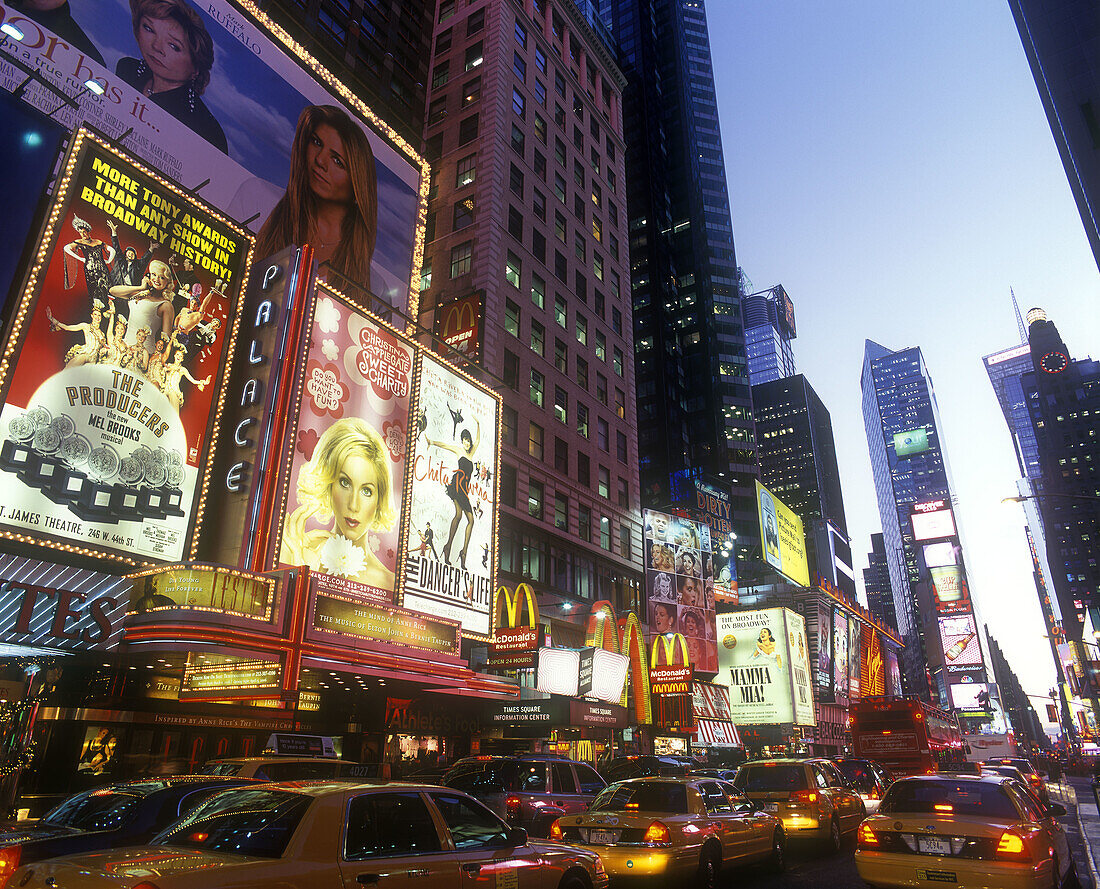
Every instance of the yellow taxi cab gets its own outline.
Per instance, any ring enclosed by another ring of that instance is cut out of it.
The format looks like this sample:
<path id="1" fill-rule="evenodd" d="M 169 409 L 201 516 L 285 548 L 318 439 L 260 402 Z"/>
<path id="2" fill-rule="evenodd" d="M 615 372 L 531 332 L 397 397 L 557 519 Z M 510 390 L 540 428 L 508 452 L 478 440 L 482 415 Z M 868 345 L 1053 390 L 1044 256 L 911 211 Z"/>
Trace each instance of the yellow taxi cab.
<path id="1" fill-rule="evenodd" d="M 51 859 L 14 871 L 8 885 L 22 889 L 208 889 L 219 886 L 277 886 L 281 889 L 584 889 L 606 889 L 608 879 L 597 854 L 561 844 L 529 842 L 525 829 L 510 827 L 480 803 L 458 790 L 413 784 L 391 783 L 364 785 L 330 782 L 284 782 L 243 787 L 214 795 L 145 845 Z"/>
<path id="2" fill-rule="evenodd" d="M 830 852 L 837 852 L 841 847 L 842 835 L 856 830 L 866 814 L 866 807 L 858 792 L 852 787 L 832 762 L 826 759 L 779 758 L 745 763 L 738 770 L 734 783 L 739 791 L 766 811 L 778 815 L 790 839 L 802 838 L 823 841 Z"/>
<path id="3" fill-rule="evenodd" d="M 976 889 L 1053 889 L 1078 885 L 1075 868 L 1064 831 L 1056 819 L 1066 811 L 1056 803 L 1045 808 L 1017 782 L 1009 777 L 940 774 L 898 779 L 887 792 L 876 815 L 867 818 L 859 828 L 855 858 L 860 878 L 875 887 L 907 887 L 940 884 Z"/>
<path id="4" fill-rule="evenodd" d="M 703 889 L 714 889 L 723 866 L 767 860 L 776 871 L 783 868 L 785 835 L 779 819 L 758 810 L 728 782 L 707 778 L 648 777 L 632 779 L 610 785 L 595 799 L 587 813 L 560 817 L 551 827 L 550 838 L 598 853 L 611 878 L 627 877 L 694 880 Z"/>

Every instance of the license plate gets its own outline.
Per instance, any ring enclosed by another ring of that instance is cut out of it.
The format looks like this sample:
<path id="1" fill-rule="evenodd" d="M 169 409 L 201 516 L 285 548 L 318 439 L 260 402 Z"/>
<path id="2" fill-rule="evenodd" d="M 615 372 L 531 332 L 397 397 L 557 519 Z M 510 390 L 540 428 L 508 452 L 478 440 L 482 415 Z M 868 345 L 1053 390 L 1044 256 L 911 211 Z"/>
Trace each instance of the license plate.
<path id="1" fill-rule="evenodd" d="M 589 831 L 589 842 L 593 844 L 609 845 L 614 844 L 619 840 L 619 831 L 615 830 L 604 830 L 594 829 Z"/>
<path id="2" fill-rule="evenodd" d="M 948 871 L 918 869 L 916 872 L 918 879 L 932 882 L 953 883 L 958 883 L 956 872 L 946 872 Z"/>
<path id="3" fill-rule="evenodd" d="M 946 855 L 951 855 L 951 850 L 950 841 L 944 838 L 930 837 L 918 837 L 918 851 L 925 854 Z"/>
<path id="4" fill-rule="evenodd" d="M 778 803 L 766 803 L 763 807 L 763 811 L 770 813 L 776 813 L 778 810 Z"/>

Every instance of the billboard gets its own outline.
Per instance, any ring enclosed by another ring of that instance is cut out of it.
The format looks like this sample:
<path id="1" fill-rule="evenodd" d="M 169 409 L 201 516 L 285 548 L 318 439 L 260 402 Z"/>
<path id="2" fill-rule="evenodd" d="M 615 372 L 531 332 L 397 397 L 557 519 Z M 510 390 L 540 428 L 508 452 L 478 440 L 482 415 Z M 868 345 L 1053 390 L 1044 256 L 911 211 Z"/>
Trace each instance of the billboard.
<path id="1" fill-rule="evenodd" d="M 471 294 L 436 307 L 434 334 L 451 348 L 475 363 L 480 363 L 482 352 L 483 302 L 484 292 L 479 290 Z"/>
<path id="2" fill-rule="evenodd" d="M 849 638 L 848 655 L 849 697 L 852 702 L 860 698 L 860 688 L 862 657 L 861 623 L 855 616 L 849 615 L 848 620 L 848 634 Z"/>
<path id="3" fill-rule="evenodd" d="M 319 290 L 314 306 L 288 465 L 288 486 L 277 563 L 281 566 L 307 565 L 317 575 L 318 592 L 340 594 L 354 601 L 393 605 L 405 477 L 414 349 L 390 330 L 327 290 Z"/>
<path id="4" fill-rule="evenodd" d="M 193 529 L 196 494 L 212 440 L 217 439 L 217 398 L 251 241 L 242 230 L 144 167 L 82 130 L 75 139 L 10 331 L 0 381 L 7 391 L 0 415 L 0 471 L 5 493 L 0 522 L 8 535 L 36 542 L 51 541 L 133 564 L 181 560 Z M 185 238 L 195 259 L 188 279 L 172 268 L 163 240 Z"/>
<path id="5" fill-rule="evenodd" d="M 703 515 L 704 520 L 711 530 L 711 567 L 710 574 L 713 579 L 714 597 L 717 602 L 738 604 L 738 583 L 736 567 L 736 553 L 729 538 L 734 529 L 731 520 L 732 501 L 728 492 L 697 479 L 694 481 L 696 508 Z"/>
<path id="6" fill-rule="evenodd" d="M 948 540 L 923 546 L 923 554 L 926 566 L 930 568 L 953 566 L 960 564 L 961 549 L 955 540 Z"/>
<path id="7" fill-rule="evenodd" d="M 759 524 L 765 560 L 791 581 L 804 587 L 810 586 L 806 551 L 805 536 L 801 519 L 757 481 L 756 492 Z"/>
<path id="8" fill-rule="evenodd" d="M 105 0 L 60 14 L 56 4 L 0 3 L 0 16 L 24 32 L 24 40 L 5 39 L 0 47 L 0 81 L 5 89 L 72 130 L 84 121 L 172 180 L 196 187 L 221 211 L 258 233 L 259 256 L 272 255 L 290 243 L 312 243 L 321 261 L 415 317 L 418 292 L 411 285 L 411 270 L 419 268 L 422 160 L 410 146 L 276 25 L 267 32 L 253 22 L 267 23 L 266 15 L 248 0 L 234 6 L 225 0 L 156 4 L 146 0 Z M 199 265 L 193 241 L 146 217 L 137 226 L 146 236 L 155 230 L 163 249 Z M 156 36 L 167 29 L 180 39 L 173 67 L 162 60 Z M 314 206 L 339 208 L 338 218 L 312 212 Z M 98 95 L 81 86 L 95 80 L 101 88 Z M 59 102 L 58 92 L 75 97 L 71 103 Z M 96 227 L 91 236 L 105 240 L 106 232 Z"/>
<path id="9" fill-rule="evenodd" d="M 944 653 L 944 661 L 949 673 L 981 667 L 983 662 L 977 628 L 972 614 L 938 618 L 939 631 Z"/>
<path id="10" fill-rule="evenodd" d="M 650 638 L 672 632 L 682 633 L 687 641 L 689 659 L 697 673 L 711 673 L 718 669 L 718 655 L 715 638 L 715 595 L 711 528 L 706 524 L 656 511 L 644 510 L 643 517 L 646 566 L 645 570 Z"/>
<path id="11" fill-rule="evenodd" d="M 834 693 L 837 698 L 846 702 L 849 694 L 849 655 L 848 648 L 849 640 L 847 614 L 839 607 L 834 609 L 833 616 L 833 681 Z"/>
<path id="12" fill-rule="evenodd" d="M 499 398 L 464 375 L 449 368 L 425 353 L 420 358 L 415 427 L 409 434 L 412 451 L 408 529 L 405 550 L 403 607 L 460 622 L 464 634 L 490 636 L 497 518 L 496 487 L 498 456 Z"/>
<path id="13" fill-rule="evenodd" d="M 928 434 L 925 426 L 914 429 L 893 434 L 893 441 L 896 457 L 906 457 L 925 452 L 929 449 Z"/>
<path id="14" fill-rule="evenodd" d="M 967 683 L 953 683 L 949 686 L 952 704 L 956 709 L 980 714 L 990 712 L 983 704 L 978 701 L 978 696 L 983 693 L 988 694 L 989 687 L 986 683 L 974 682 Z"/>
<path id="15" fill-rule="evenodd" d="M 721 613 L 717 617 L 717 630 L 720 641 L 717 683 L 729 686 L 732 718 L 736 725 L 794 724 L 815 725 L 815 716 L 803 617 L 785 607 L 760 610 Z"/>
<path id="16" fill-rule="evenodd" d="M 942 501 L 936 501 L 940 508 L 930 509 L 922 509 L 928 504 L 913 504 L 911 508 L 911 518 L 914 536 L 916 540 L 935 540 L 957 536 L 952 510 Z"/>
<path id="17" fill-rule="evenodd" d="M 940 567 L 930 567 L 929 572 L 932 582 L 935 598 L 937 611 L 942 614 L 957 612 L 968 612 L 970 608 L 970 601 L 965 576 L 961 565 L 949 565 Z"/>
<path id="18" fill-rule="evenodd" d="M 824 691 L 823 699 L 831 701 L 832 695 L 832 612 L 830 607 L 819 604 L 818 609 L 817 636 L 818 654 L 815 683 L 819 689 Z"/>

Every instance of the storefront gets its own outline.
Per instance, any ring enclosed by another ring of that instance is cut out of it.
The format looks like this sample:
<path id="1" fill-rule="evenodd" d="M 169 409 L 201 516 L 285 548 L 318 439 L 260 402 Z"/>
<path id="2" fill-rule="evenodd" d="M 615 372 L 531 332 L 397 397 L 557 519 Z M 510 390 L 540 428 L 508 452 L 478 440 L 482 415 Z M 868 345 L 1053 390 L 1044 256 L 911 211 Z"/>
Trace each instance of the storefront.
<path id="1" fill-rule="evenodd" d="M 848 730 L 848 713 L 847 708 L 835 704 L 819 703 L 816 706 L 817 725 L 812 730 L 810 740 L 812 752 L 816 755 L 827 756 L 838 756 L 845 753 L 850 737 Z"/>
<path id="2" fill-rule="evenodd" d="M 481 752 L 510 754 L 531 752 L 554 753 L 595 765 L 615 747 L 616 735 L 627 729 L 627 710 L 620 705 L 555 695 L 522 699 L 514 702 L 490 704 L 485 708 L 485 724 L 481 742 Z"/>
<path id="3" fill-rule="evenodd" d="M 694 682 L 692 686 L 696 727 L 691 739 L 692 751 L 701 757 L 708 764 L 730 764 L 743 758 L 743 745 L 731 715 L 728 688 L 708 682 Z"/>

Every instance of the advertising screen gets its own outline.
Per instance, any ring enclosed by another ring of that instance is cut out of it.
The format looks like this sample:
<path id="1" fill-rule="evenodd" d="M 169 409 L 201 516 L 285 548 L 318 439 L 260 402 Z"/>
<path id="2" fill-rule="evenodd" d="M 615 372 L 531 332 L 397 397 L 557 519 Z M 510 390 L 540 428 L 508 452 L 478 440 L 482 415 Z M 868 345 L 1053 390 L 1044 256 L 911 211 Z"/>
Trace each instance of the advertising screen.
<path id="1" fill-rule="evenodd" d="M 9 355 L 0 366 L 7 399 L 0 414 L 0 471 L 6 496 L 0 507 L 0 526 L 38 541 L 49 538 L 135 563 L 181 560 L 190 534 L 197 487 L 213 439 L 217 393 L 251 240 L 217 213 L 82 131 L 75 141 L 8 340 Z M 159 240 L 171 231 L 181 232 L 201 254 L 186 286 Z"/>
<path id="2" fill-rule="evenodd" d="M 832 696 L 832 610 L 828 607 L 819 605 L 818 614 L 817 635 L 818 655 L 816 677 L 815 681 L 818 688 L 826 691 L 825 699 L 830 700 Z"/>
<path id="3" fill-rule="evenodd" d="M 951 540 L 925 545 L 923 551 L 926 566 L 930 568 L 952 566 L 959 564 L 959 549 L 958 542 Z"/>
<path id="4" fill-rule="evenodd" d="M 931 567 L 929 570 L 935 595 L 937 611 L 942 614 L 957 612 L 970 611 L 970 601 L 965 577 L 961 565 L 950 565 L 941 567 Z"/>
<path id="5" fill-rule="evenodd" d="M 916 429 L 893 434 L 893 442 L 896 456 L 900 458 L 922 453 L 928 450 L 929 446 L 926 427 L 921 427 Z"/>
<path id="6" fill-rule="evenodd" d="M 864 697 L 878 697 L 887 693 L 886 686 L 885 665 L 878 633 L 868 627 L 863 627 L 863 638 L 861 676 L 861 692 Z"/>
<path id="7" fill-rule="evenodd" d="M 732 531 L 731 514 L 732 504 L 730 494 L 700 480 L 694 480 L 696 509 L 701 512 L 711 530 L 711 574 L 713 579 L 714 597 L 717 602 L 738 604 L 738 582 L 736 568 L 736 554 L 728 537 Z"/>
<path id="8" fill-rule="evenodd" d="M 719 671 L 715 683 L 729 685 L 732 716 L 735 725 L 797 724 L 815 725 L 812 691 L 809 679 L 808 653 L 805 644 L 805 625 L 801 616 L 785 608 L 722 613 L 716 617 L 719 640 Z"/>
<path id="9" fill-rule="evenodd" d="M 848 622 L 849 645 L 848 650 L 849 697 L 852 702 L 860 697 L 860 687 L 862 656 L 861 624 L 858 619 L 853 616 L 849 615 Z"/>
<path id="10" fill-rule="evenodd" d="M 718 656 L 715 639 L 715 599 L 711 529 L 708 525 L 664 513 L 647 510 L 643 514 L 646 567 L 645 572 L 647 591 L 650 641 L 656 635 L 672 632 L 682 633 L 687 641 L 689 658 L 697 673 L 711 673 L 718 669 Z"/>
<path id="11" fill-rule="evenodd" d="M 760 532 L 766 561 L 794 583 L 809 587 L 809 577 L 804 529 L 801 519 L 757 481 L 756 491 Z"/>
<path id="12" fill-rule="evenodd" d="M 833 679 L 834 691 L 837 697 L 847 700 L 849 692 L 849 679 L 848 646 L 849 640 L 847 615 L 841 608 L 835 608 L 833 615 Z"/>
<path id="13" fill-rule="evenodd" d="M 986 712 L 986 708 L 978 701 L 978 695 L 984 692 L 988 694 L 988 687 L 986 683 L 973 682 L 971 683 L 954 683 L 950 685 L 950 692 L 953 705 L 957 710 L 969 711 Z"/>
<path id="14" fill-rule="evenodd" d="M 948 508 L 926 513 L 912 513 L 912 521 L 914 537 L 917 540 L 932 540 L 957 536 L 952 510 Z"/>
<path id="15" fill-rule="evenodd" d="M 403 608 L 460 622 L 463 634 L 491 635 L 490 617 L 495 566 L 496 498 L 499 399 L 481 386 L 423 353 L 420 364 L 416 423 L 410 435 L 413 453 L 408 537 L 405 550 Z"/>
<path id="16" fill-rule="evenodd" d="M 201 188 L 201 196 L 232 219 L 243 220 L 258 237 L 258 256 L 270 256 L 291 243 L 312 243 L 319 259 L 399 308 L 408 305 L 420 203 L 421 160 L 412 149 L 301 47 L 278 39 L 252 23 L 267 20 L 252 2 L 239 3 L 253 18 L 225 0 L 160 4 L 147 0 L 104 0 L 58 9 L 59 3 L 2 3 L 0 15 L 24 32 L 23 42 L 7 39 L 0 46 L 0 84 L 72 130 L 84 121 L 174 181 Z M 152 216 L 138 217 L 139 249 L 156 236 L 166 260 L 171 253 L 202 271 L 203 254 L 187 231 L 163 226 Z M 168 64 L 156 37 L 170 30 L 178 48 Z M 105 220 L 96 220 L 90 237 L 109 241 Z M 313 213 L 317 206 L 343 207 L 338 219 Z M 100 96 L 82 87 L 87 80 L 96 80 L 103 90 Z M 76 99 L 70 106 L 47 84 Z M 27 80 L 24 67 L 35 69 L 37 79 Z"/>
<path id="17" fill-rule="evenodd" d="M 437 307 L 435 314 L 435 334 L 445 342 L 448 346 L 475 362 L 480 362 L 482 345 L 483 305 L 483 290 L 471 294 Z"/>
<path id="18" fill-rule="evenodd" d="M 943 646 L 945 663 L 950 672 L 952 668 L 973 667 L 980 667 L 983 662 L 977 630 L 973 615 L 968 614 L 952 617 L 938 617 L 941 641 Z"/>
<path id="19" fill-rule="evenodd" d="M 289 456 L 289 489 L 277 563 L 286 566 L 308 565 L 317 575 L 319 591 L 349 595 L 353 601 L 393 604 L 406 463 L 414 348 L 389 330 L 329 291 L 318 289 L 298 409 L 293 451 Z"/>
<path id="20" fill-rule="evenodd" d="M 902 687 L 900 669 L 897 652 L 891 649 L 887 649 L 884 657 L 885 665 L 886 695 L 902 695 Z"/>

